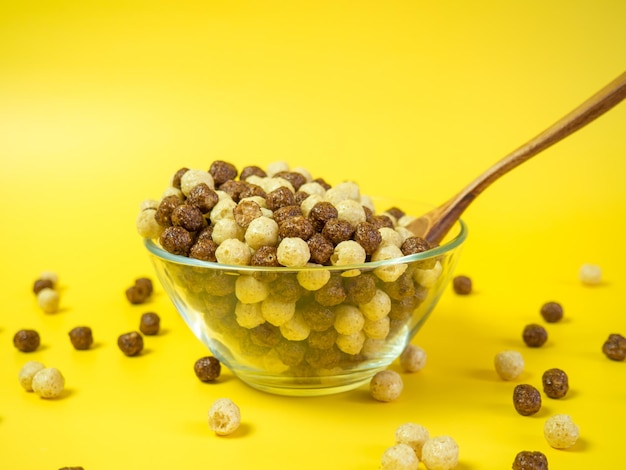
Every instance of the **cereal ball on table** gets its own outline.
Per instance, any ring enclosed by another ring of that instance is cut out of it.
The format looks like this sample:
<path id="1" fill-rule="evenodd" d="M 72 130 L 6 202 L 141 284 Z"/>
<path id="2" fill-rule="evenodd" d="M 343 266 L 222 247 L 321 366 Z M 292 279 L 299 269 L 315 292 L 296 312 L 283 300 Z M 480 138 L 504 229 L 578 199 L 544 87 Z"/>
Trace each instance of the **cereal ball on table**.
<path id="1" fill-rule="evenodd" d="M 375 375 L 370 382 L 370 392 L 373 398 L 376 400 L 384 402 L 389 402 L 396 399 L 401 395 L 403 388 L 403 382 L 401 377 L 397 372 L 390 370 L 384 370 L 375 374 Z"/>
<path id="2" fill-rule="evenodd" d="M 556 368 L 552 368 L 545 371 L 542 376 L 543 392 L 550 398 L 556 399 L 564 397 L 567 393 L 569 389 L 569 382 L 567 374 L 563 370 Z"/>
<path id="3" fill-rule="evenodd" d="M 54 313 L 58 311 L 60 302 L 60 297 L 59 293 L 55 290 L 51 288 L 42 288 L 37 294 L 37 300 L 38 304 L 42 311 L 46 313 Z"/>
<path id="4" fill-rule="evenodd" d="M 579 278 L 582 284 L 590 286 L 600 285 L 602 278 L 602 272 L 599 266 L 594 264 L 586 263 L 581 266 L 579 272 Z"/>
<path id="5" fill-rule="evenodd" d="M 76 350 L 86 350 L 90 348 L 93 343 L 93 336 L 92 331 L 90 327 L 83 326 L 79 326 L 72 329 L 69 333 L 71 343 Z"/>
<path id="6" fill-rule="evenodd" d="M 64 389 L 65 379 L 59 370 L 55 368 L 44 368 L 35 374 L 32 379 L 32 388 L 35 393 L 43 398 L 55 398 L 61 395 Z"/>
<path id="7" fill-rule="evenodd" d="M 547 419 L 544 425 L 544 435 L 550 446 L 559 449 L 565 449 L 573 446 L 577 441 L 579 437 L 579 429 L 570 416 L 566 414 L 557 414 Z"/>
<path id="8" fill-rule="evenodd" d="M 30 329 L 24 329 L 18 331 L 13 338 L 13 344 L 19 351 L 24 352 L 33 352 L 39 347 L 40 343 L 40 336 L 37 331 Z"/>
<path id="9" fill-rule="evenodd" d="M 458 465 L 459 455 L 459 448 L 454 439 L 449 436 L 438 436 L 430 439 L 425 442 L 422 449 L 422 461 L 428 470 L 450 470 L 454 468 Z"/>
<path id="10" fill-rule="evenodd" d="M 409 344 L 404 349 L 399 358 L 401 368 L 406 372 L 417 372 L 423 369 L 426 365 L 427 355 L 425 350 L 417 345 Z"/>
<path id="11" fill-rule="evenodd" d="M 117 342 L 119 348 L 125 355 L 130 357 L 139 355 L 143 349 L 143 337 L 137 332 L 133 332 L 135 331 L 120 335 Z"/>
<path id="12" fill-rule="evenodd" d="M 158 335 L 160 328 L 160 319 L 159 315 L 153 312 L 146 312 L 141 315 L 139 328 L 141 332 L 145 335 Z"/>
<path id="13" fill-rule="evenodd" d="M 557 302 L 551 301 L 543 304 L 540 310 L 540 313 L 544 320 L 549 323 L 555 323 L 561 320 L 563 316 L 564 311 L 562 305 Z"/>
<path id="14" fill-rule="evenodd" d="M 514 387 L 513 398 L 514 407 L 519 414 L 523 416 L 529 416 L 538 412 L 541 408 L 542 402 L 540 393 L 534 386 L 527 384 L 521 384 Z"/>
<path id="15" fill-rule="evenodd" d="M 396 429 L 395 436 L 396 443 L 409 445 L 414 451 L 420 461 L 422 457 L 422 449 L 424 444 L 430 437 L 429 431 L 424 426 L 414 423 L 409 422 L 401 425 Z"/>
<path id="16" fill-rule="evenodd" d="M 548 470 L 548 462 L 546 456 L 542 452 L 536 451 L 520 451 L 516 456 L 512 466 L 512 470 Z"/>
<path id="17" fill-rule="evenodd" d="M 231 434 L 239 428 L 241 420 L 240 409 L 233 401 L 227 398 L 220 398 L 213 403 L 208 413 L 208 421 L 210 429 L 218 435 L 223 436 Z"/>
<path id="18" fill-rule="evenodd" d="M 36 361 L 27 361 L 22 367 L 19 372 L 19 376 L 18 377 L 20 384 L 26 391 L 31 392 L 33 391 L 32 382 L 34 375 L 45 368 L 44 364 Z"/>
<path id="19" fill-rule="evenodd" d="M 522 336 L 524 342 L 527 346 L 535 348 L 540 347 L 547 341 L 548 335 L 547 331 L 543 326 L 536 324 L 530 324 L 525 327 L 523 331 Z"/>
<path id="20" fill-rule="evenodd" d="M 405 444 L 399 443 L 385 450 L 381 458 L 379 469 L 382 470 L 417 470 L 419 462 L 418 458 L 412 448 Z"/>
<path id="21" fill-rule="evenodd" d="M 518 351 L 508 350 L 497 353 L 494 359 L 494 363 L 495 369 L 500 378 L 508 381 L 517 379 L 521 375 L 524 370 L 524 360 L 522 355 Z"/>
<path id="22" fill-rule="evenodd" d="M 194 364 L 194 372 L 200 381 L 205 382 L 212 382 L 216 380 L 220 376 L 221 372 L 221 365 L 220 361 L 216 358 L 212 356 L 206 356 L 197 360 Z"/>
<path id="23" fill-rule="evenodd" d="M 472 293 L 472 283 L 471 279 L 467 276 L 463 275 L 458 275 L 453 278 L 453 289 L 457 295 L 468 295 Z"/>

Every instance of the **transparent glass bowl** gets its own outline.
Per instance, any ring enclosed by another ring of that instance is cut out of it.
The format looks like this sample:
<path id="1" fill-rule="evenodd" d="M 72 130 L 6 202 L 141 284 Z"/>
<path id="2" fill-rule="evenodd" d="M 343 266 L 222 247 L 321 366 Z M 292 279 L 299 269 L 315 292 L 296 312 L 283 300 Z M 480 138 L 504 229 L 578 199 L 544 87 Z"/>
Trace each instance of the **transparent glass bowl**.
<path id="1" fill-rule="evenodd" d="M 460 220 L 441 245 L 429 251 L 400 258 L 351 266 L 299 268 L 276 268 L 223 265 L 170 254 L 151 240 L 145 240 L 157 277 L 182 317 L 193 332 L 226 367 L 247 384 L 262 391 L 289 396 L 316 396 L 347 391 L 368 382 L 377 372 L 386 368 L 396 359 L 428 318 L 451 278 L 467 233 L 466 225 Z M 330 278 L 324 287 L 314 290 L 309 279 Z M 403 206 L 407 213 L 423 214 L 424 208 L 414 204 L 411 213 Z"/>

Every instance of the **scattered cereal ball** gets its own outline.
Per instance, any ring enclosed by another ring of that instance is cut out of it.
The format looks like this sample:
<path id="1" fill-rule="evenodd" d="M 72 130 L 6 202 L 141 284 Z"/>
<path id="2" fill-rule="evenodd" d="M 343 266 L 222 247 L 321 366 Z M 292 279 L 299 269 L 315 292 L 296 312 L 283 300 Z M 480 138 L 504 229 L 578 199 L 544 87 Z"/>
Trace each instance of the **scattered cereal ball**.
<path id="1" fill-rule="evenodd" d="M 55 287 L 54 286 L 51 280 L 47 279 L 38 279 L 34 282 L 33 287 L 33 293 L 38 294 L 42 289 L 47 288 L 53 289 Z"/>
<path id="2" fill-rule="evenodd" d="M 143 303 L 147 301 L 151 295 L 153 291 L 153 286 L 152 282 L 149 278 L 143 277 L 135 280 L 134 285 L 128 288 L 125 293 L 128 300 L 131 304 L 139 304 Z"/>
<path id="3" fill-rule="evenodd" d="M 416 345 L 408 344 L 400 355 L 399 359 L 401 368 L 406 372 L 417 372 L 423 369 L 426 365 L 427 355 L 424 349 Z"/>
<path id="4" fill-rule="evenodd" d="M 522 355 L 517 351 L 507 350 L 497 353 L 494 359 L 494 364 L 497 374 L 504 380 L 515 380 L 520 376 L 524 369 L 524 360 Z"/>
<path id="5" fill-rule="evenodd" d="M 65 383 L 65 379 L 59 370 L 55 368 L 44 368 L 35 374 L 32 379 L 32 390 L 42 398 L 57 398 L 63 391 Z"/>
<path id="6" fill-rule="evenodd" d="M 137 332 L 130 332 L 119 336 L 117 344 L 121 351 L 127 356 L 135 356 L 139 354 L 143 349 L 143 337 Z"/>
<path id="7" fill-rule="evenodd" d="M 472 291 L 472 282 L 470 278 L 466 276 L 462 275 L 458 275 L 453 278 L 453 289 L 456 294 L 461 295 L 469 295 Z"/>
<path id="8" fill-rule="evenodd" d="M 395 400 L 400 396 L 403 389 L 403 382 L 401 377 L 397 372 L 390 370 L 384 370 L 377 372 L 370 382 L 370 391 L 373 398 L 379 401 L 388 402 Z"/>
<path id="9" fill-rule="evenodd" d="M 399 443 L 385 450 L 381 458 L 380 470 L 417 470 L 419 462 L 418 458 L 412 448 L 408 444 Z"/>
<path id="10" fill-rule="evenodd" d="M 52 284 L 52 288 L 56 288 L 56 287 L 58 283 L 58 274 L 52 271 L 45 271 L 40 274 L 39 279 L 44 281 L 47 280 L 51 282 Z"/>
<path id="11" fill-rule="evenodd" d="M 44 288 L 38 292 L 37 297 L 38 304 L 41 309 L 46 313 L 54 313 L 58 311 L 59 307 L 60 298 L 59 293 L 55 290 L 51 288 Z"/>
<path id="12" fill-rule="evenodd" d="M 571 447 L 577 442 L 579 435 L 579 431 L 578 426 L 574 423 L 569 415 L 563 414 L 557 414 L 547 419 L 544 425 L 544 435 L 550 446 L 559 449 L 563 449 Z"/>
<path id="13" fill-rule="evenodd" d="M 430 436 L 428 430 L 423 426 L 411 422 L 400 425 L 396 430 L 395 437 L 396 443 L 409 445 L 413 450 L 418 458 L 418 459 L 422 460 L 422 450 L 423 446 Z"/>
<path id="14" fill-rule="evenodd" d="M 208 421 L 210 429 L 214 431 L 218 435 L 228 435 L 233 433 L 239 428 L 241 420 L 240 411 L 239 407 L 231 400 L 227 398 L 220 398 L 213 403 L 208 414 Z"/>
<path id="15" fill-rule="evenodd" d="M 512 466 L 512 470 L 548 470 L 548 462 L 546 456 L 542 452 L 536 451 L 520 451 L 516 456 Z"/>
<path id="16" fill-rule="evenodd" d="M 220 376 L 221 370 L 221 366 L 220 361 L 216 358 L 212 356 L 207 356 L 199 359 L 195 362 L 194 367 L 194 371 L 199 380 L 203 382 L 211 382 L 215 380 Z"/>
<path id="17" fill-rule="evenodd" d="M 561 320 L 563 316 L 563 308 L 560 303 L 551 301 L 552 302 L 546 302 L 541 308 L 540 313 L 544 320 L 549 323 L 553 323 L 557 322 Z"/>
<path id="18" fill-rule="evenodd" d="M 28 329 L 24 329 L 19 331 L 14 335 L 13 342 L 14 346 L 21 352 L 33 352 L 39 347 L 40 343 L 40 337 L 37 331 Z"/>
<path id="19" fill-rule="evenodd" d="M 521 416 L 529 416 L 538 412 L 541 407 L 541 396 L 538 390 L 530 384 L 520 384 L 515 387 L 513 394 L 513 403 L 516 410 Z"/>
<path id="20" fill-rule="evenodd" d="M 602 346 L 602 350 L 606 357 L 612 360 L 617 361 L 624 361 L 626 358 L 626 338 L 619 334 L 610 334 L 609 336 Z"/>
<path id="21" fill-rule="evenodd" d="M 63 467 L 58 470 L 84 470 L 84 467 L 78 466 L 73 466 L 71 467 Z"/>
<path id="22" fill-rule="evenodd" d="M 93 343 L 93 337 L 91 328 L 84 326 L 80 326 L 72 329 L 69 333 L 70 340 L 73 346 L 77 350 L 86 350 L 90 348 Z"/>
<path id="23" fill-rule="evenodd" d="M 524 341 L 527 346 L 532 347 L 541 347 L 547 340 L 548 335 L 546 330 L 543 326 L 536 324 L 529 324 L 524 328 L 522 336 Z"/>
<path id="24" fill-rule="evenodd" d="M 600 267 L 594 264 L 584 264 L 580 267 L 579 274 L 579 278 L 581 282 L 585 285 L 596 285 L 600 284 L 602 276 L 602 272 Z"/>
<path id="25" fill-rule="evenodd" d="M 459 453 L 459 448 L 454 439 L 448 436 L 438 436 L 430 439 L 425 442 L 422 449 L 422 461 L 428 470 L 449 470 L 454 468 L 458 465 Z"/>
<path id="26" fill-rule="evenodd" d="M 27 361 L 22 367 L 19 372 L 19 376 L 18 377 L 20 384 L 26 391 L 31 392 L 33 391 L 32 385 L 32 381 L 35 374 L 45 368 L 44 364 L 36 361 Z"/>
<path id="27" fill-rule="evenodd" d="M 148 312 L 141 315 L 139 328 L 142 333 L 146 335 L 155 335 L 159 333 L 160 327 L 160 319 L 159 315 L 153 312 Z"/>
<path id="28" fill-rule="evenodd" d="M 568 376 L 563 370 L 556 368 L 552 368 L 544 372 L 542 376 L 543 392 L 550 398 L 558 399 L 564 397 L 567 393 L 569 389 Z"/>

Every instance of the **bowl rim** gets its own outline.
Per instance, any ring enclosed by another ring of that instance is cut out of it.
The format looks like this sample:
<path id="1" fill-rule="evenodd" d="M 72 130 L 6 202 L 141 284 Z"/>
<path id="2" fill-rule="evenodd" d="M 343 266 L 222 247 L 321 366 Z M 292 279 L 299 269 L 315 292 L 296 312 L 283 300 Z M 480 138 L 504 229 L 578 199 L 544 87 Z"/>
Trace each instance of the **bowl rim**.
<path id="1" fill-rule="evenodd" d="M 357 264 L 332 266 L 320 265 L 309 265 L 301 267 L 276 267 L 241 265 L 231 265 L 201 260 L 171 253 L 162 248 L 152 239 L 143 239 L 144 245 L 151 254 L 160 259 L 176 264 L 213 270 L 219 270 L 245 272 L 280 272 L 284 273 L 295 272 L 323 270 L 342 272 L 355 269 L 362 270 L 370 270 L 382 267 L 408 263 L 412 263 L 440 256 L 457 248 L 466 240 L 468 232 L 467 224 L 460 218 L 455 225 L 459 227 L 458 232 L 450 239 L 444 243 L 427 251 L 391 259 Z"/>

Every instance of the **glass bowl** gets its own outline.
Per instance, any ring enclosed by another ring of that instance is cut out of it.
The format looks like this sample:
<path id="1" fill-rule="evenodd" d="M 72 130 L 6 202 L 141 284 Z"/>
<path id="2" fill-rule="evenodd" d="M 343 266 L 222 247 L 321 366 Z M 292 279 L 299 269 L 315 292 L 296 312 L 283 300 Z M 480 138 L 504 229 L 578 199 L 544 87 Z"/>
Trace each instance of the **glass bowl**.
<path id="1" fill-rule="evenodd" d="M 451 278 L 467 233 L 466 225 L 460 220 L 440 245 L 428 251 L 394 259 L 347 266 L 326 266 L 297 268 L 224 265 L 171 254 L 149 239 L 144 241 L 159 280 L 181 316 L 200 341 L 235 375 L 251 387 L 270 393 L 293 396 L 316 396 L 347 391 L 368 382 L 377 372 L 388 367 L 401 353 L 430 315 Z M 409 207 L 403 202 L 406 213 L 419 214 L 426 212 L 426 207 L 414 204 Z"/>

